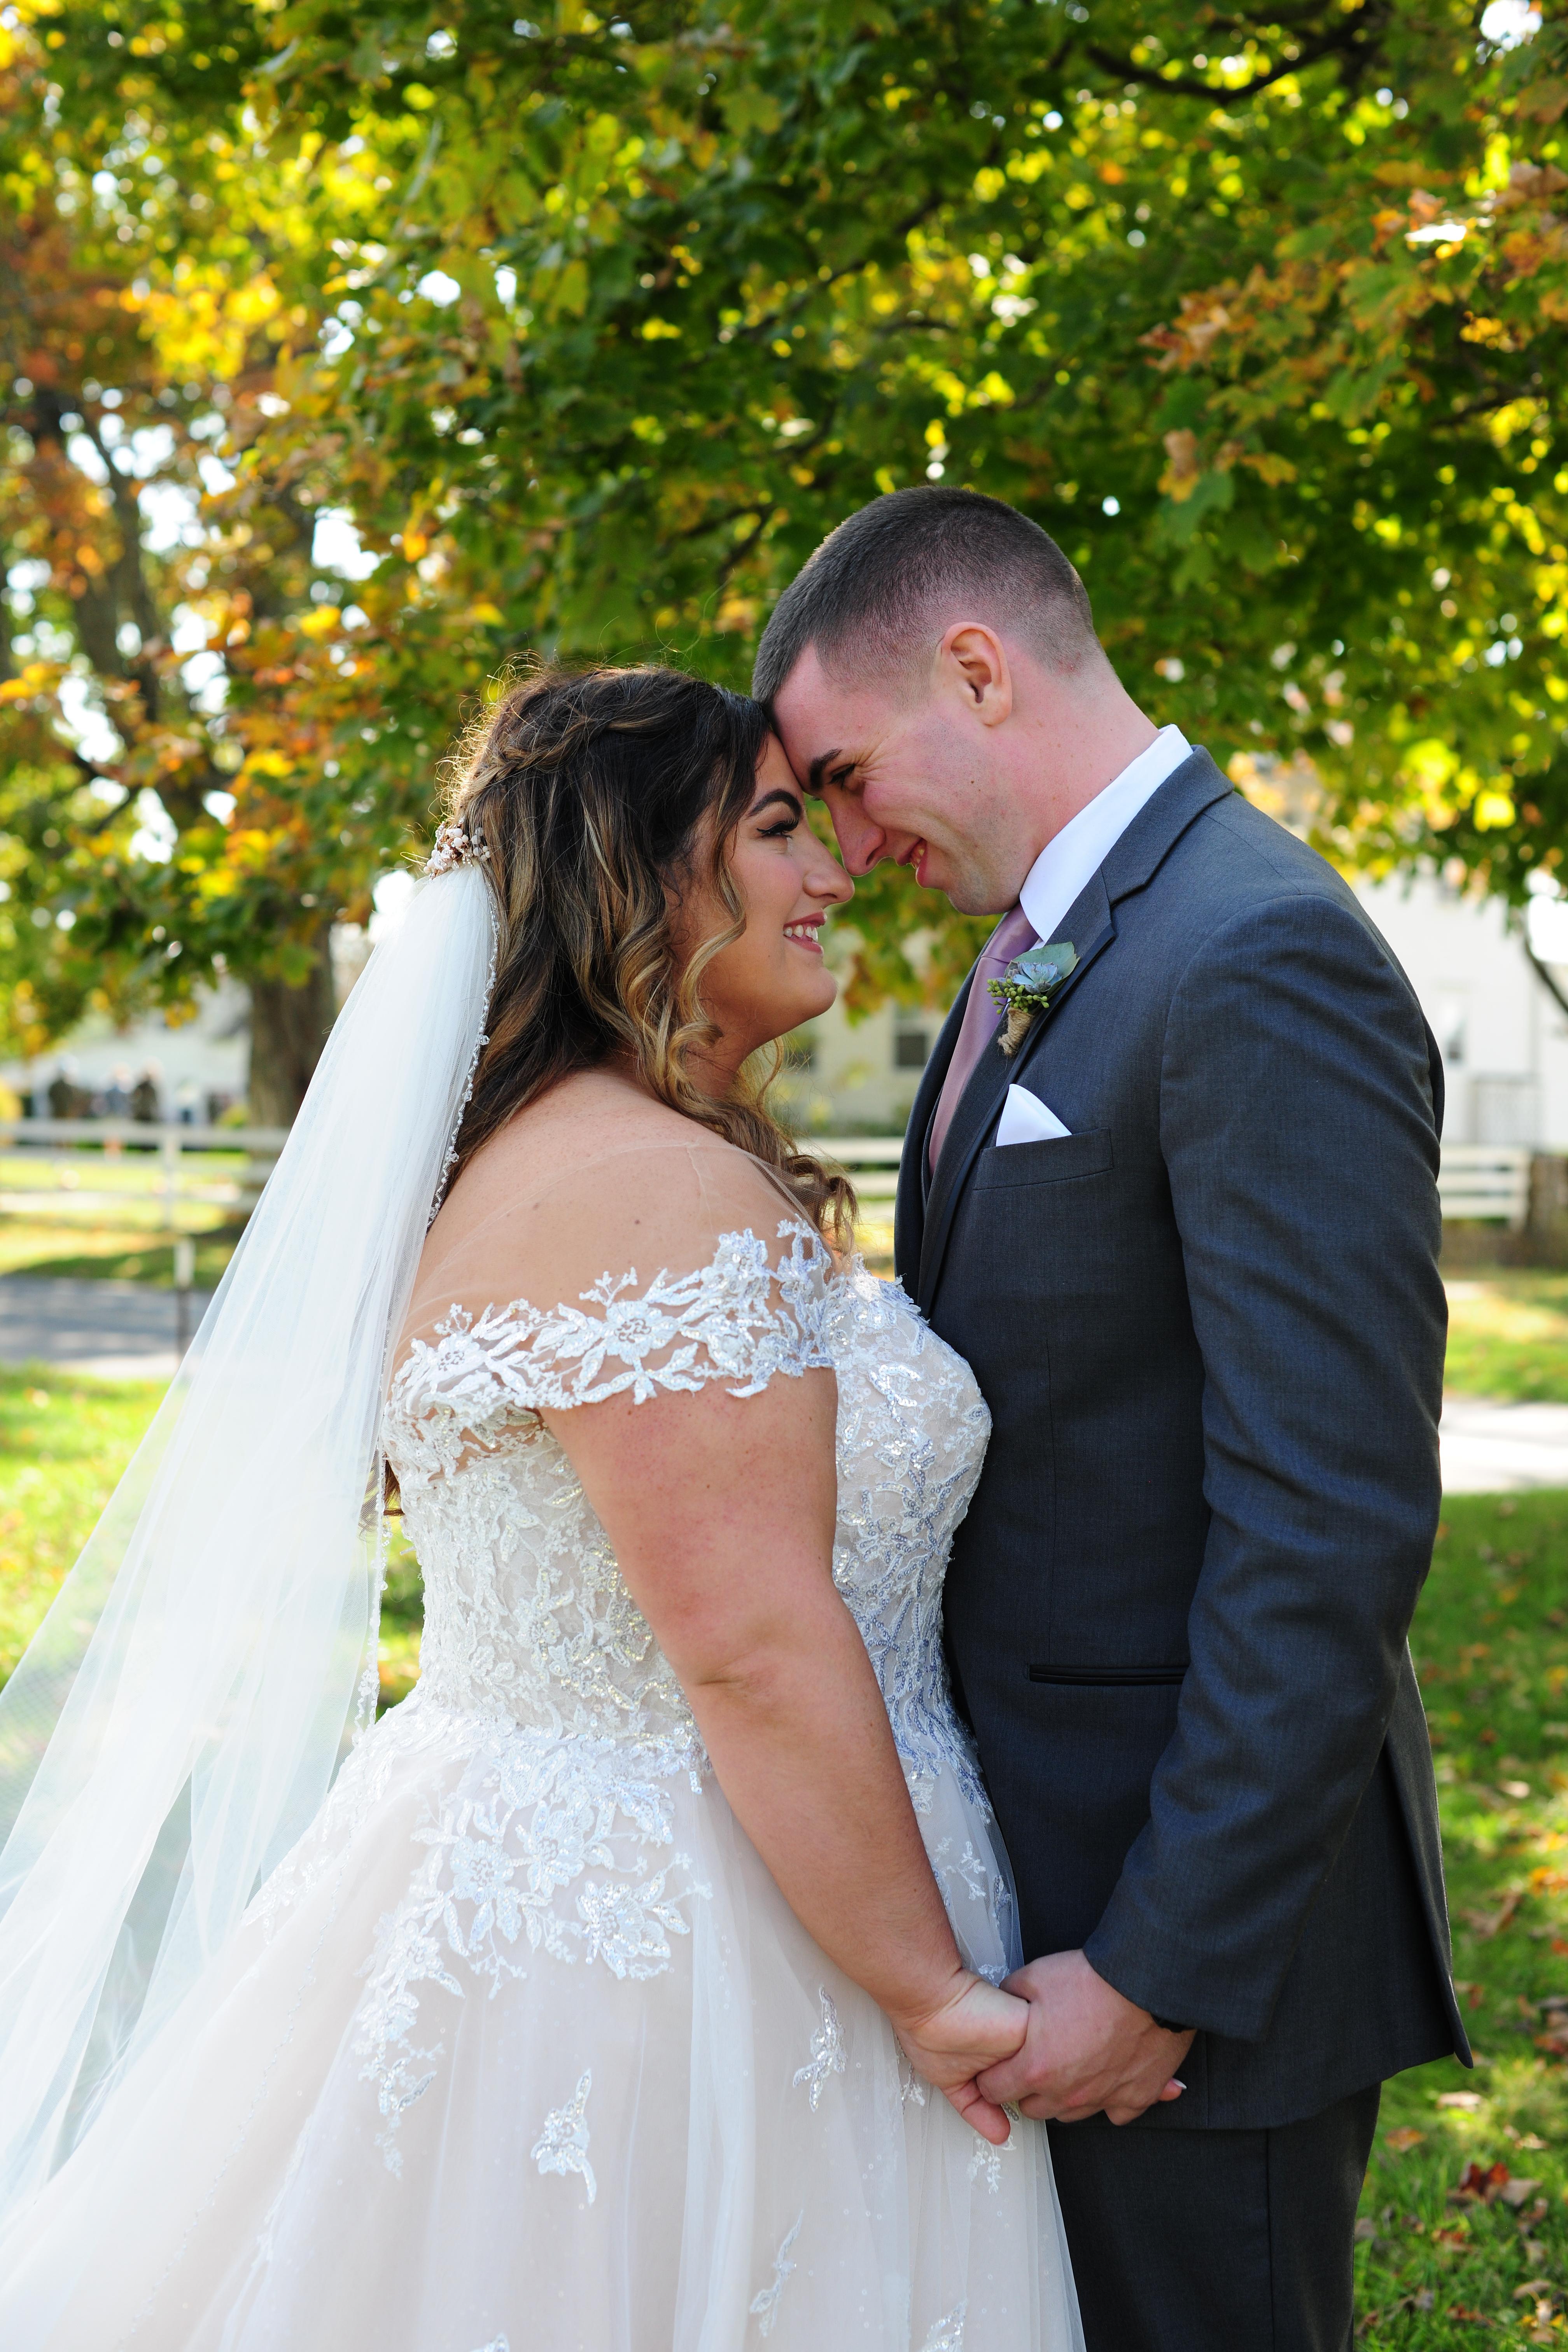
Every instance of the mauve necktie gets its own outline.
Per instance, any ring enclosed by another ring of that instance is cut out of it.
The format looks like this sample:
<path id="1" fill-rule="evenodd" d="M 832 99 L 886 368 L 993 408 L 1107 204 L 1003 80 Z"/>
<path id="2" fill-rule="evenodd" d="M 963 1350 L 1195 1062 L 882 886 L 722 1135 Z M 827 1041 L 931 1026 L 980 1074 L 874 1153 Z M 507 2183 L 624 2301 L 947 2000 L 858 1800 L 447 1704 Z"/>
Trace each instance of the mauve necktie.
<path id="1" fill-rule="evenodd" d="M 1038 935 L 1020 905 L 1005 916 L 980 955 L 957 1040 L 931 1129 L 930 1162 L 933 1175 L 952 1121 L 978 1061 L 999 1024 L 1001 1015 L 990 994 L 988 983 L 1004 976 L 1007 964 L 1037 942 Z"/>

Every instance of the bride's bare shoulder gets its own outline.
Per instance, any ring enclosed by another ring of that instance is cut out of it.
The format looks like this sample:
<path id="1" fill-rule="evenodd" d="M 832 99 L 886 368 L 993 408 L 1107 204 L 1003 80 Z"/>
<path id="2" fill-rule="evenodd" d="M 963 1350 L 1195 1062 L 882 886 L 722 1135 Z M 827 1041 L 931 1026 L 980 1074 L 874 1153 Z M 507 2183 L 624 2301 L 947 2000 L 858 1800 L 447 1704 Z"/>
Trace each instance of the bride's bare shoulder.
<path id="1" fill-rule="evenodd" d="M 599 1070 L 573 1073 L 513 1118 L 475 1155 L 445 1202 L 438 1223 L 462 1228 L 498 1212 L 543 1206 L 557 1192 L 634 1194 L 678 1188 L 700 1178 L 710 1184 L 730 1161 L 737 1183 L 753 1167 L 745 1154 L 627 1080 Z M 690 1179 L 683 1179 L 675 1160 L 692 1162 Z"/>
<path id="2" fill-rule="evenodd" d="M 650 1281 L 661 1272 L 690 1272 L 710 1261 L 722 1234 L 748 1229 L 773 1244 L 788 1207 L 787 1195 L 747 1153 L 613 1075 L 583 1072 L 566 1079 L 508 1123 L 466 1166 L 432 1227 L 420 1265 L 406 1331 L 410 1335 L 458 1305 L 478 1311 L 523 1299 L 543 1307 L 576 1299 L 605 1273 Z"/>

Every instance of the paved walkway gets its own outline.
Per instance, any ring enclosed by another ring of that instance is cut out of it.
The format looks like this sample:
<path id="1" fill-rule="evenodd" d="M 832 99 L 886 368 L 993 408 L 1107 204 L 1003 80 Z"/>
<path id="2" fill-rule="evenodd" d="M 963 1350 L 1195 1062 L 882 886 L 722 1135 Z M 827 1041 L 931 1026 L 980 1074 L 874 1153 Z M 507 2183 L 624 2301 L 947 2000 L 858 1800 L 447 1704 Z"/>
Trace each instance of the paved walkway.
<path id="1" fill-rule="evenodd" d="M 177 1302 L 174 1292 L 135 1281 L 9 1276 L 0 1277 L 0 1363 L 37 1362 L 109 1379 L 169 1380 L 176 1368 Z M 189 1301 L 189 1333 L 194 1333 L 212 1294 L 192 1292 Z"/>
<path id="2" fill-rule="evenodd" d="M 1568 1487 L 1568 1403 L 1516 1403 L 1451 1394 L 1446 1397 L 1441 1435 L 1445 1490 L 1457 1493 L 1492 1493 L 1545 1486 Z"/>
<path id="3" fill-rule="evenodd" d="M 176 1367 L 176 1300 L 174 1292 L 128 1280 L 56 1279 L 14 1276 L 0 1277 L 0 1363 L 38 1362 L 111 1379 L 168 1380 Z M 1442 1440 L 1445 1488 L 1451 1492 L 1503 1492 L 1540 1486 L 1568 1486 L 1568 1404 L 1504 1402 L 1452 1394 L 1446 1400 Z M 193 1293 L 189 1306 L 192 1333 L 210 1300 L 210 1293 Z"/>

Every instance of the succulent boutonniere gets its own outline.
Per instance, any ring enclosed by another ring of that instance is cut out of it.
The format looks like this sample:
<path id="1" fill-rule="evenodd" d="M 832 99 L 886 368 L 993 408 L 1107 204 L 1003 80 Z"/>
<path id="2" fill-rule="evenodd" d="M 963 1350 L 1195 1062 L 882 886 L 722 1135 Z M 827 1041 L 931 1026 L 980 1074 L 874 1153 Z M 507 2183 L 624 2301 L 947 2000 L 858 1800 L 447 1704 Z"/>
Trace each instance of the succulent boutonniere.
<path id="1" fill-rule="evenodd" d="M 1036 1017 L 1048 1012 L 1058 992 L 1079 961 L 1075 946 L 1068 940 L 1037 946 L 1009 962 L 1002 978 L 989 982 L 991 997 L 1005 1018 L 1001 1042 L 1002 1052 L 1009 1057 L 1016 1052 Z"/>

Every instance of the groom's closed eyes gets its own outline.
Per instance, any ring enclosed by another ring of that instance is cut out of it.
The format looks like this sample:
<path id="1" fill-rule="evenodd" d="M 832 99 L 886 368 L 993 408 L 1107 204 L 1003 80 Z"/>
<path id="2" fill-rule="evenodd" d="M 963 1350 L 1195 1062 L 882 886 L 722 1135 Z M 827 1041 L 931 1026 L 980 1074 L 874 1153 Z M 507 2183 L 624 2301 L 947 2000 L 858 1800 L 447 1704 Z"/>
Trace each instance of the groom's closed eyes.
<path id="1" fill-rule="evenodd" d="M 821 796 L 825 783 L 841 787 L 847 785 L 860 763 L 853 757 L 847 758 L 840 748 L 837 747 L 819 755 L 809 763 L 806 789 L 813 795 Z"/>

